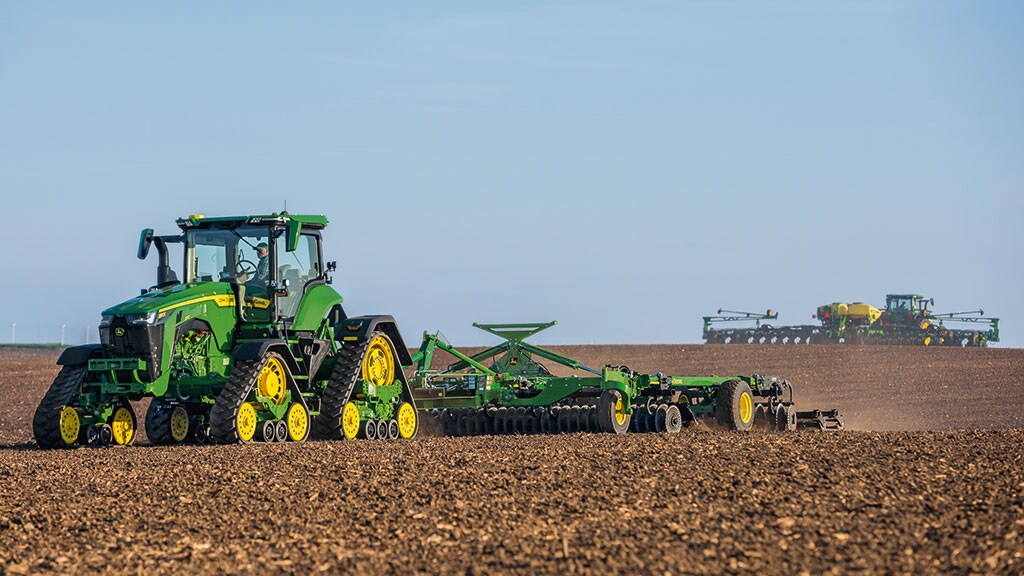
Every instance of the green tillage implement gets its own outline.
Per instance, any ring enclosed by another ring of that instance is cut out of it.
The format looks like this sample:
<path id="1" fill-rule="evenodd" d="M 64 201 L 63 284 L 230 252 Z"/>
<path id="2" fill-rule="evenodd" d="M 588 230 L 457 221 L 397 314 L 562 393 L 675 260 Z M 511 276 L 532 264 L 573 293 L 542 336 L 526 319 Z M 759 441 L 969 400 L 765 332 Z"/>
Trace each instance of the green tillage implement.
<path id="1" fill-rule="evenodd" d="M 787 380 L 761 376 L 667 376 L 663 374 L 642 374 L 620 365 L 606 365 L 600 371 L 583 365 L 578 361 L 526 342 L 526 338 L 554 325 L 556 322 L 527 324 L 473 324 L 504 339 L 503 343 L 469 356 L 441 340 L 438 334 L 425 334 L 419 351 L 411 357 L 416 370 L 410 380 L 418 406 L 436 416 L 447 435 L 474 435 L 579 432 L 679 432 L 684 426 L 697 420 L 708 421 L 728 429 L 746 431 L 754 427 L 790 431 L 799 428 L 839 429 L 843 424 L 837 410 L 796 412 L 792 386 Z M 436 348 L 453 355 L 458 360 L 440 371 L 431 367 Z M 586 375 L 554 376 L 537 358 L 550 361 Z"/>

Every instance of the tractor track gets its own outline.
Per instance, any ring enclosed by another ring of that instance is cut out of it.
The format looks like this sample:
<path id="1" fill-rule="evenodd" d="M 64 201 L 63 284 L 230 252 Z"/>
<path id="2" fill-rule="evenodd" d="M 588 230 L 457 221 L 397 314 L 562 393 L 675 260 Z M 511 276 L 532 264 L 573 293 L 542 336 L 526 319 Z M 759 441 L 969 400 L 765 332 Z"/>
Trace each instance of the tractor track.
<path id="1" fill-rule="evenodd" d="M 320 414 L 313 419 L 311 438 L 316 439 L 340 440 L 344 438 L 342 431 L 342 411 L 345 405 L 349 400 L 353 389 L 360 373 L 360 366 L 369 344 L 369 339 L 352 344 L 346 343 L 339 349 L 338 358 L 329 378 L 329 382 L 321 400 Z"/>
<path id="2" fill-rule="evenodd" d="M 839 407 L 860 431 L 730 434 L 689 428 L 678 434 L 574 434 L 447 438 L 421 436 L 411 441 L 306 442 L 217 446 L 147 446 L 144 437 L 133 447 L 38 450 L 32 438 L 32 414 L 57 372 L 54 352 L 0 351 L 0 574 L 75 573 L 365 573 L 444 574 L 631 573 L 647 574 L 800 573 L 1020 574 L 1024 568 L 1024 433 L 1018 389 L 1024 378 L 1024 350 L 870 347 L 870 356 L 833 347 L 653 346 L 559 348 L 596 366 L 605 358 L 675 372 L 747 373 L 758 369 L 790 378 L 806 406 Z M 878 431 L 869 431 L 868 398 L 876 406 Z"/>
<path id="3" fill-rule="evenodd" d="M 263 359 L 255 359 L 237 363 L 223 388 L 219 394 L 213 407 L 210 412 L 210 434 L 214 442 L 220 444 L 232 444 L 240 441 L 238 429 L 237 416 L 239 409 L 255 386 L 259 375 L 256 369 Z"/>
<path id="4" fill-rule="evenodd" d="M 48 448 L 68 447 L 61 439 L 61 433 L 58 424 L 61 410 L 73 399 L 80 386 L 85 371 L 85 367 L 78 366 L 63 368 L 45 394 L 34 415 L 32 426 L 33 434 L 37 442 Z"/>

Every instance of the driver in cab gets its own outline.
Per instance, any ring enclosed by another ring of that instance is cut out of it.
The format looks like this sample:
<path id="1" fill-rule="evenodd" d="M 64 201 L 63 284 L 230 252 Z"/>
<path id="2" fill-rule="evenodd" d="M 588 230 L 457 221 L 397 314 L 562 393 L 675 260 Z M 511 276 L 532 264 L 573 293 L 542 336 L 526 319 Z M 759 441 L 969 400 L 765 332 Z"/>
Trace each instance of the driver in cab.
<path id="1" fill-rule="evenodd" d="M 269 256 L 269 248 L 268 244 L 264 242 L 260 242 L 256 247 L 256 253 L 259 259 L 254 276 L 254 280 L 265 283 L 269 281 L 269 267 L 270 263 Z"/>

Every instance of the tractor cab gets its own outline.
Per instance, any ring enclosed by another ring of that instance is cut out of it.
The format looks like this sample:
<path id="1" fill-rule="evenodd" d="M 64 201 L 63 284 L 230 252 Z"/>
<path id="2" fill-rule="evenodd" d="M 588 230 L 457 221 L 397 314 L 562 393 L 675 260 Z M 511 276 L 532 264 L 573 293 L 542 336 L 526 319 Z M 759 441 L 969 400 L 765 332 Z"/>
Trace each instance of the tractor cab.
<path id="1" fill-rule="evenodd" d="M 263 321 L 294 317 L 303 294 L 311 286 L 326 283 L 327 278 L 322 256 L 321 231 L 326 226 L 326 218 L 319 216 L 302 216 L 282 214 L 236 218 L 206 218 L 197 214 L 176 222 L 183 231 L 184 255 L 184 283 L 189 284 L 213 282 L 225 282 L 239 287 L 240 298 L 252 306 L 252 320 Z"/>
<path id="2" fill-rule="evenodd" d="M 893 314 L 915 314 L 926 315 L 929 313 L 928 306 L 934 301 L 931 299 L 927 299 L 918 294 L 890 294 L 886 296 L 886 311 Z"/>

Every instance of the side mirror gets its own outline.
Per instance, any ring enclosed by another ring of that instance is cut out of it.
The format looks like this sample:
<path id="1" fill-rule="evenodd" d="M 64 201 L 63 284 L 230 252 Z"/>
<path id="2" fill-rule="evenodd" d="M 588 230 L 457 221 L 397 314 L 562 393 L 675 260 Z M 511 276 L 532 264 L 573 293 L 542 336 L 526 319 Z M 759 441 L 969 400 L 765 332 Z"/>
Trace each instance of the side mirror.
<path id="1" fill-rule="evenodd" d="M 150 228 L 146 228 L 141 231 L 137 253 L 137 257 L 141 260 L 145 260 L 148 254 L 153 238 L 154 230 Z"/>
<path id="2" fill-rule="evenodd" d="M 335 261 L 330 261 L 326 263 L 326 267 L 328 272 L 333 272 L 337 270 L 337 262 Z"/>

